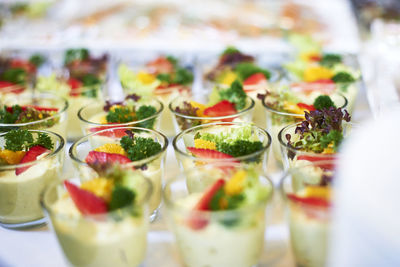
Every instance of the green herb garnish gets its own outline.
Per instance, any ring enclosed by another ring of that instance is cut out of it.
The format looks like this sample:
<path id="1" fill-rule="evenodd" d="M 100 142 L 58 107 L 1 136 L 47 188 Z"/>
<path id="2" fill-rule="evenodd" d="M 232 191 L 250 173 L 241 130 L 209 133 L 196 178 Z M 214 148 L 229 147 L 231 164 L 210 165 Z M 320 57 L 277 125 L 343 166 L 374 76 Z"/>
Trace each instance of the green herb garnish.
<path id="1" fill-rule="evenodd" d="M 35 54 L 30 57 L 29 62 L 37 67 L 39 67 L 45 62 L 45 58 L 41 55 L 39 54 Z"/>
<path id="2" fill-rule="evenodd" d="M 333 66 L 342 62 L 342 57 L 340 55 L 336 54 L 324 54 L 320 61 L 320 64 L 323 66 L 330 68 L 334 67 Z"/>
<path id="3" fill-rule="evenodd" d="M 355 78 L 350 74 L 346 72 L 339 72 L 333 76 L 332 79 L 335 83 L 351 83 L 355 82 Z"/>
<path id="4" fill-rule="evenodd" d="M 261 68 L 257 66 L 252 63 L 244 62 L 245 63 L 240 63 L 235 67 L 235 71 L 238 75 L 241 80 L 243 81 L 245 80 L 252 75 L 256 73 L 261 73 L 266 77 L 264 78 L 269 79 L 271 75 L 269 71 L 266 69 Z"/>
<path id="5" fill-rule="evenodd" d="M 81 61 L 85 60 L 89 58 L 89 51 L 86 49 L 82 48 L 80 49 L 68 49 L 65 54 L 64 63 L 66 65 L 76 60 Z"/>
<path id="6" fill-rule="evenodd" d="M 240 49 L 239 51 L 236 47 L 233 46 L 229 46 L 223 51 L 222 55 L 232 54 L 239 53 L 240 53 Z"/>
<path id="7" fill-rule="evenodd" d="M 106 119 L 108 123 L 125 123 L 130 122 L 134 120 L 134 116 L 131 109 L 127 107 L 118 107 L 111 110 L 109 110 L 106 116 Z"/>
<path id="8" fill-rule="evenodd" d="M 313 105 L 315 108 L 316 109 L 320 109 L 326 108 L 335 107 L 335 105 L 334 103 L 328 95 L 319 95 L 314 101 Z"/>
<path id="9" fill-rule="evenodd" d="M 2 110 L 1 108 L 0 111 L 0 123 L 8 124 L 12 124 L 16 122 L 19 118 L 20 114 L 23 112 L 21 107 L 19 105 L 15 105 L 11 107 L 11 113 L 9 110 L 7 107 L 8 106 L 3 106 Z"/>
<path id="10" fill-rule="evenodd" d="M 157 111 L 155 107 L 148 105 L 142 105 L 144 106 L 140 106 L 138 110 L 136 112 L 136 118 L 138 121 L 141 120 L 148 118 L 154 115 Z M 151 129 L 153 128 L 155 122 L 155 118 L 154 118 L 142 122 L 137 125 L 140 127 Z"/>
<path id="11" fill-rule="evenodd" d="M 220 100 L 227 100 L 230 102 L 235 104 L 235 106 L 236 110 L 240 110 L 244 108 L 246 104 L 246 100 L 247 96 L 243 89 L 243 87 L 241 83 L 237 80 L 232 83 L 230 88 L 224 90 L 220 90 L 218 91 L 220 98 Z"/>
<path id="12" fill-rule="evenodd" d="M 228 154 L 234 157 L 239 157 L 248 155 L 261 150 L 263 149 L 263 145 L 261 141 L 257 141 L 237 140 L 233 143 L 224 143 L 226 142 L 218 143 L 216 144 L 217 148 L 217 150 L 226 154 Z"/>
<path id="13" fill-rule="evenodd" d="M 124 186 L 116 184 L 114 187 L 111 194 L 111 200 L 109 204 L 108 202 L 108 207 L 109 211 L 113 211 L 122 208 L 131 204 L 134 202 L 136 196 L 134 191 Z"/>
<path id="14" fill-rule="evenodd" d="M 11 68 L 13 69 L 8 69 L 3 72 L 2 77 L 1 75 L 2 80 L 7 81 L 18 84 L 24 84 L 27 82 L 27 78 L 28 74 L 27 73 L 24 69 L 20 68 Z"/>
<path id="15" fill-rule="evenodd" d="M 18 129 L 12 130 L 6 133 L 4 136 L 6 142 L 5 145 L 5 149 L 16 151 L 26 151 L 30 148 L 36 145 L 42 146 L 48 149 L 52 149 L 54 145 L 50 137 L 45 133 L 39 133 L 35 141 L 32 134 L 32 133 L 27 130 Z"/>
<path id="16" fill-rule="evenodd" d="M 121 138 L 120 143 L 121 145 L 127 153 L 130 160 L 135 161 L 141 160 L 152 156 L 155 155 L 161 151 L 161 145 L 157 142 L 150 138 L 137 137 L 133 136 L 133 137 L 129 136 L 125 136 Z"/>

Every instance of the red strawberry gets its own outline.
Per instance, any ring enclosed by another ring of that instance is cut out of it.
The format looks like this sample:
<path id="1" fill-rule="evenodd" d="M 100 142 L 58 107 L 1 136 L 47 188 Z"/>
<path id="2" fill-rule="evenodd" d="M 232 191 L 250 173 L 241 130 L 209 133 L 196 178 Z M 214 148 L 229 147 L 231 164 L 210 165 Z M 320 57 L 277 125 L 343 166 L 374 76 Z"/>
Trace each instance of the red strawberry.
<path id="1" fill-rule="evenodd" d="M 310 57 L 309 55 L 309 60 L 312 61 L 319 61 L 323 58 L 319 55 L 311 55 Z"/>
<path id="2" fill-rule="evenodd" d="M 112 138 L 121 138 L 126 135 L 127 135 L 125 127 L 121 129 L 116 129 L 110 130 L 100 133 L 96 134 L 96 135 L 109 137 Z M 108 126 L 104 126 L 94 127 L 89 129 L 90 132 L 95 132 L 103 130 L 110 129 L 114 127 L 116 127 L 112 125 Z M 112 124 L 111 122 L 110 124 Z"/>
<path id="3" fill-rule="evenodd" d="M 35 65 L 34 65 L 28 61 L 23 60 L 19 59 L 12 59 L 11 64 L 11 68 L 20 68 L 24 70 L 28 73 L 33 73 L 37 70 L 36 69 Z"/>
<path id="4" fill-rule="evenodd" d="M 322 198 L 310 197 L 301 197 L 297 196 L 294 194 L 287 194 L 287 197 L 292 201 L 302 204 L 317 206 L 324 207 L 330 207 L 331 205 L 331 203 L 327 200 Z"/>
<path id="5" fill-rule="evenodd" d="M 321 79 L 317 80 L 310 83 L 319 84 L 334 84 L 334 81 L 330 79 Z"/>
<path id="6" fill-rule="evenodd" d="M 102 164 L 109 163 L 113 163 L 117 162 L 121 164 L 124 164 L 132 162 L 129 158 L 123 155 L 119 154 L 110 153 L 94 151 L 90 151 L 85 160 L 87 164 L 93 164 L 98 163 Z"/>
<path id="7" fill-rule="evenodd" d="M 223 100 L 214 105 L 205 109 L 203 113 L 205 116 L 212 117 L 216 117 L 232 115 L 237 113 L 234 104 L 226 100 Z"/>
<path id="8" fill-rule="evenodd" d="M 76 90 L 83 86 L 83 83 L 80 81 L 76 79 L 72 78 L 70 78 L 67 82 L 71 89 L 70 94 L 72 96 L 79 96 L 80 94 L 79 90 Z"/>
<path id="9" fill-rule="evenodd" d="M 244 86 L 253 85 L 257 85 L 262 83 L 266 83 L 267 81 L 267 79 L 263 73 L 256 73 L 250 76 L 245 80 L 244 80 L 243 84 Z"/>
<path id="10" fill-rule="evenodd" d="M 331 94 L 334 90 L 335 92 L 336 87 L 334 83 L 330 83 L 324 80 L 322 80 L 326 82 L 311 82 L 309 83 L 305 82 L 295 83 L 291 84 L 291 90 L 292 90 L 296 92 L 300 92 L 308 94 L 313 92 L 315 91 L 320 92 L 324 94 Z"/>
<path id="11" fill-rule="evenodd" d="M 198 148 L 192 147 L 187 147 L 188 150 L 195 156 L 200 158 L 217 159 L 234 159 L 234 157 L 228 154 L 221 152 L 215 150 Z"/>
<path id="12" fill-rule="evenodd" d="M 58 110 L 58 108 L 46 107 L 39 106 L 35 106 L 31 105 L 33 106 L 27 106 L 25 107 L 29 107 L 33 108 L 38 111 L 51 112 L 57 112 Z"/>
<path id="13" fill-rule="evenodd" d="M 174 67 L 173 65 L 167 58 L 163 57 L 160 57 L 150 62 L 146 65 L 148 67 L 150 72 L 153 73 L 157 74 L 162 73 L 170 73 L 173 71 Z"/>
<path id="14" fill-rule="evenodd" d="M 31 147 L 27 152 L 22 159 L 21 158 L 20 164 L 25 163 L 32 162 L 36 160 L 38 156 L 42 155 L 44 153 L 49 152 L 51 151 L 42 146 L 38 145 Z M 15 170 L 16 175 L 19 175 L 32 166 L 26 166 L 24 167 L 16 168 L 16 172 Z"/>
<path id="15" fill-rule="evenodd" d="M 331 155 L 317 156 L 301 155 L 297 156 L 297 160 L 303 160 L 317 163 L 323 161 L 335 161 L 336 159 L 336 155 L 334 154 Z M 336 165 L 332 162 L 328 162 L 326 163 L 318 164 L 318 166 L 324 169 L 329 170 L 334 170 L 335 166 Z"/>
<path id="16" fill-rule="evenodd" d="M 225 182 L 226 181 L 222 179 L 218 179 L 203 195 L 194 208 L 194 210 L 201 211 L 205 211 L 210 210 L 209 206 L 211 202 L 212 199 L 219 189 L 220 189 L 224 186 Z M 193 215 L 189 217 L 188 222 L 189 225 L 192 229 L 197 230 L 204 228 L 208 224 L 208 220 L 204 218 L 200 217 L 198 217 L 202 215 L 195 214 L 191 214 Z"/>
<path id="17" fill-rule="evenodd" d="M 84 190 L 66 180 L 64 184 L 69 193 L 71 198 L 80 212 L 85 215 L 98 214 L 107 213 L 107 205 L 105 201 L 99 197 L 89 191 Z"/>
<path id="18" fill-rule="evenodd" d="M 314 111 L 315 109 L 316 108 L 312 105 L 310 105 L 303 103 L 297 103 L 297 106 L 302 109 L 305 109 L 310 111 Z"/>

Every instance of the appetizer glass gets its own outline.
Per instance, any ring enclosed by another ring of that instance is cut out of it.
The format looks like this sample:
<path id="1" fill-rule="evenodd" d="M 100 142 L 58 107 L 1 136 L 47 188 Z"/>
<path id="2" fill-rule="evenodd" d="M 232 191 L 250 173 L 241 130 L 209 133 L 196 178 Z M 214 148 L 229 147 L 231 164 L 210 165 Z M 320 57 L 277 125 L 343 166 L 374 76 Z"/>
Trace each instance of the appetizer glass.
<path id="1" fill-rule="evenodd" d="M 68 263 L 73 266 L 139 266 L 145 257 L 147 244 L 147 234 L 149 226 L 148 216 L 149 212 L 148 202 L 152 192 L 152 184 L 148 179 L 142 176 L 136 177 L 135 175 L 135 179 L 140 179 L 138 194 L 135 199 L 135 204 L 123 207 L 117 210 L 95 215 L 85 215 L 71 211 L 71 205 L 75 205 L 74 202 L 67 198 L 68 193 L 63 183 L 52 183 L 44 190 L 41 200 L 41 204 L 49 220 Z M 72 183 L 79 185 L 79 182 L 75 183 L 71 180 Z"/>
<path id="2" fill-rule="evenodd" d="M 230 159 L 221 159 L 198 157 L 193 156 L 187 149 L 187 147 L 194 147 L 194 138 L 197 133 L 203 132 L 208 132 L 213 133 L 226 131 L 239 128 L 244 125 L 243 123 L 225 122 L 218 122 L 216 123 L 211 123 L 198 126 L 185 130 L 180 133 L 174 138 L 172 143 L 174 148 L 176 157 L 183 170 L 189 170 L 205 164 L 212 164 L 218 162 L 240 162 L 247 165 L 254 165 L 261 170 L 265 169 L 267 165 L 268 153 L 271 142 L 271 137 L 267 131 L 256 126 L 252 125 L 251 128 L 252 134 L 256 135 L 261 143 L 263 144 L 263 148 L 260 150 L 251 154 Z"/>
<path id="3" fill-rule="evenodd" d="M 257 173 L 259 183 L 268 193 L 253 204 L 231 210 L 208 211 L 192 209 L 206 190 L 205 187 L 194 190 L 190 190 L 187 185 L 188 179 L 195 177 L 208 180 L 212 183 L 221 178 L 225 179 L 236 171 L 246 169 L 239 164 L 229 163 L 222 163 L 217 165 L 205 165 L 181 174 L 174 178 L 169 179 L 163 190 L 163 197 L 167 210 L 170 228 L 174 233 L 177 246 L 185 266 L 192 267 L 211 266 L 209 267 L 227 266 L 234 267 L 255 266 L 258 262 L 263 251 L 267 205 L 273 193 L 273 183 L 262 174 Z"/>
<path id="4" fill-rule="evenodd" d="M 150 138 L 157 142 L 161 145 L 161 151 L 155 155 L 141 160 L 131 162 L 123 165 L 125 167 L 132 167 L 146 177 L 152 182 L 153 190 L 149 202 L 149 206 L 151 214 L 149 219 L 152 221 L 156 219 L 161 201 L 162 179 L 163 181 L 166 151 L 168 144 L 168 139 L 161 133 L 154 130 L 136 127 L 121 127 L 117 128 L 111 128 L 92 133 L 85 136 L 72 144 L 69 150 L 69 155 L 79 173 L 80 178 L 86 180 L 98 177 L 98 174 L 84 161 L 89 152 L 103 145 L 111 143 L 119 144 L 122 137 L 127 135 L 126 131 L 133 131 L 136 137 Z"/>
<path id="5" fill-rule="evenodd" d="M 331 229 L 331 201 L 316 197 L 318 193 L 311 197 L 304 197 L 304 192 L 310 192 L 318 190 L 317 187 L 321 187 L 329 190 L 335 163 L 334 161 L 319 161 L 295 168 L 292 168 L 285 174 L 280 183 L 280 189 L 282 194 L 288 205 L 288 214 L 291 244 L 297 266 L 314 267 L 326 266 L 329 241 L 329 237 Z M 324 192 L 319 194 L 320 198 L 322 194 L 331 194 Z"/>
<path id="6" fill-rule="evenodd" d="M 141 120 L 124 123 L 104 123 L 100 122 L 101 118 L 107 115 L 103 108 L 106 103 L 104 102 L 98 102 L 92 103 L 86 106 L 81 108 L 78 113 L 78 117 L 80 121 L 82 130 L 84 135 L 106 129 L 110 128 L 121 127 L 126 127 L 133 126 L 151 129 L 158 129 L 160 121 L 160 116 L 163 110 L 163 104 L 159 100 L 155 99 L 152 99 L 139 105 L 150 105 L 156 108 L 157 112 L 153 115 L 147 118 Z"/>
<path id="7" fill-rule="evenodd" d="M 285 112 L 274 109 L 270 104 L 266 102 L 267 96 L 262 101 L 265 109 L 267 120 L 267 129 L 269 133 L 271 133 L 273 139 L 272 144 L 272 149 L 274 156 L 278 163 L 282 164 L 282 157 L 281 157 L 279 141 L 277 139 L 278 135 L 282 128 L 288 125 L 304 120 L 304 114 L 301 114 Z M 346 97 L 340 94 L 332 94 L 330 96 L 336 107 L 339 107 L 343 109 L 346 108 L 348 103 Z M 319 96 L 316 94 L 315 98 Z"/>
<path id="8" fill-rule="evenodd" d="M 194 99 L 188 97 L 181 96 L 174 99 L 169 105 L 169 109 L 172 114 L 174 114 L 174 122 L 176 133 L 178 133 L 184 130 L 200 125 L 208 123 L 219 122 L 251 122 L 253 116 L 253 112 L 255 104 L 255 102 L 252 98 L 248 97 L 246 99 L 246 104 L 244 108 L 235 114 L 230 115 L 226 116 L 212 117 L 205 117 L 191 116 L 180 113 L 174 110 L 175 108 L 181 106 L 185 102 L 189 102 Z"/>
<path id="9" fill-rule="evenodd" d="M 51 139 L 55 147 L 52 152 L 31 162 L 23 163 L 12 165 L 0 165 L 0 225 L 7 228 L 27 228 L 44 224 L 46 221 L 40 205 L 40 195 L 45 187 L 54 181 L 58 180 L 62 170 L 64 158 L 64 139 L 58 134 L 46 131 L 34 130 L 29 130 L 32 134 L 35 140 L 39 133 L 46 133 Z M 0 133 L 0 143 L 5 144 L 4 135 L 7 133 Z M 17 175 L 16 170 L 26 169 Z"/>
<path id="10" fill-rule="evenodd" d="M 24 106 L 36 106 L 48 108 L 56 108 L 59 110 L 55 114 L 49 117 L 42 119 L 30 122 L 9 124 L 5 123 L 0 123 L 0 131 L 7 131 L 13 129 L 41 129 L 50 131 L 59 134 L 65 138 L 67 134 L 67 112 L 69 108 L 69 103 L 65 99 L 55 95 L 51 94 L 32 94 L 28 95 L 15 95 L 11 97 L 7 97 L 1 104 L 9 106 L 15 105 Z"/>
<path id="11" fill-rule="evenodd" d="M 282 161 L 284 169 L 297 166 L 302 164 L 300 161 L 316 162 L 321 161 L 336 160 L 336 153 L 317 153 L 304 151 L 300 150 L 288 145 L 286 137 L 287 134 L 290 134 L 292 142 L 297 140 L 299 135 L 295 133 L 296 128 L 301 124 L 299 123 L 295 123 L 282 128 L 278 135 L 278 140 L 280 145 Z M 343 136 L 346 138 L 351 132 L 355 124 L 348 122 L 342 122 Z"/>
<path id="12" fill-rule="evenodd" d="M 63 84 L 67 91 L 60 90 L 56 91 L 52 88 L 45 90 L 47 88 L 43 88 L 37 87 L 36 90 L 43 92 L 53 92 L 58 95 L 67 99 L 69 103 L 67 127 L 68 127 L 67 138 L 70 141 L 75 141 L 79 138 L 83 136 L 81 128 L 80 121 L 77 115 L 79 110 L 84 107 L 85 107 L 94 102 L 98 102 L 103 100 L 103 93 L 105 84 L 105 80 L 99 84 L 88 86 L 84 86 L 77 88 L 71 89 L 69 84 L 67 84 L 67 77 L 61 77 L 58 82 Z"/>

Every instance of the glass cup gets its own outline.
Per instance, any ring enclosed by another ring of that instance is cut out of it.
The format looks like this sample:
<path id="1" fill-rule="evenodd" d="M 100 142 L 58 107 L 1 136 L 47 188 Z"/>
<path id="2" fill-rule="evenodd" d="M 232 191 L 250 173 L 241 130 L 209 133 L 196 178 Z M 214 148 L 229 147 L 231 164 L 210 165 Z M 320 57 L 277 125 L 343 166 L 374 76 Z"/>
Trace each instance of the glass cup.
<path id="1" fill-rule="evenodd" d="M 106 79 L 107 78 L 101 79 L 101 83 L 89 86 L 84 86 L 77 88 L 72 89 L 68 83 L 68 75 L 66 70 L 63 70 L 63 74 L 59 74 L 62 76 L 56 78 L 59 87 L 57 91 L 52 84 L 48 85 L 47 86 L 47 82 L 40 82 L 42 78 L 43 80 L 49 79 L 46 77 L 38 77 L 38 84 L 36 89 L 41 92 L 51 92 L 67 99 L 69 103 L 67 127 L 68 127 L 67 139 L 70 141 L 75 141 L 79 138 L 83 136 L 82 134 L 80 122 L 77 115 L 79 110 L 84 107 L 85 107 L 94 102 L 98 102 L 103 100 L 103 93 L 105 85 Z"/>
<path id="2" fill-rule="evenodd" d="M 185 102 L 190 102 L 193 98 L 181 96 L 174 99 L 169 105 L 169 109 L 172 114 L 174 114 L 174 122 L 176 133 L 178 133 L 184 130 L 200 125 L 208 123 L 219 122 L 251 122 L 253 116 L 253 112 L 255 104 L 254 100 L 250 97 L 246 97 L 246 104 L 244 108 L 235 114 L 226 116 L 212 117 L 205 117 L 191 116 L 180 113 L 174 109 L 180 106 Z"/>
<path id="3" fill-rule="evenodd" d="M 312 162 L 332 160 L 336 160 L 336 153 L 317 153 L 304 151 L 300 150 L 288 145 L 286 137 L 287 134 L 290 134 L 291 138 L 291 142 L 297 140 L 299 135 L 295 133 L 296 128 L 301 124 L 299 123 L 295 123 L 282 128 L 278 135 L 278 140 L 280 145 L 282 161 L 284 169 L 291 167 L 301 166 L 308 163 L 305 162 Z M 342 124 L 343 132 L 343 136 L 346 138 L 351 132 L 354 125 L 351 123 L 344 121 Z"/>
<path id="4" fill-rule="evenodd" d="M 91 215 L 84 215 L 77 211 L 72 200 L 67 197 L 68 193 L 63 183 L 53 183 L 44 190 L 41 201 L 42 206 L 45 211 L 62 249 L 66 259 L 71 266 L 139 266 L 145 257 L 147 244 L 147 234 L 149 226 L 148 216 L 149 212 L 148 201 L 152 193 L 152 183 L 146 178 L 140 175 L 135 177 L 137 184 L 140 188 L 137 192 L 134 205 L 126 206 L 117 210 L 101 214 Z M 75 184 L 79 185 L 79 181 Z"/>
<path id="5" fill-rule="evenodd" d="M 304 120 L 304 114 L 291 113 L 279 111 L 275 109 L 266 101 L 267 97 L 265 97 L 262 101 L 265 108 L 266 115 L 267 119 L 267 128 L 268 132 L 272 135 L 272 149 L 274 156 L 278 163 L 283 164 L 281 155 L 279 141 L 277 141 L 278 135 L 282 128 L 288 125 L 295 123 L 300 122 Z M 332 94 L 330 96 L 336 107 L 339 107 L 343 109 L 347 107 L 347 98 L 340 94 Z M 320 95 L 316 95 L 315 98 L 319 96 Z"/>
<path id="6" fill-rule="evenodd" d="M 156 108 L 156 113 L 149 117 L 141 120 L 124 123 L 102 123 L 101 120 L 106 116 L 107 112 L 104 111 L 104 107 L 106 103 L 100 102 L 92 103 L 86 106 L 81 108 L 78 113 L 78 118 L 80 119 L 81 125 L 82 130 L 85 135 L 91 133 L 101 130 L 109 128 L 134 126 L 139 127 L 151 129 L 159 129 L 160 115 L 163 110 L 163 104 L 159 100 L 155 99 L 150 100 L 139 104 L 142 105 L 150 105 Z"/>
<path id="7" fill-rule="evenodd" d="M 40 132 L 48 134 L 54 144 L 54 148 L 52 152 L 31 162 L 12 165 L 0 165 L 0 225 L 7 228 L 28 228 L 46 223 L 40 204 L 40 194 L 45 187 L 52 182 L 58 180 L 61 174 L 64 158 L 64 139 L 58 134 L 46 131 L 34 130 L 29 130 L 32 134 L 35 140 Z M 0 143 L 5 144 L 4 135 L 7 133 L 0 133 Z M 17 171 L 23 168 L 27 169 L 17 175 Z"/>
<path id="8" fill-rule="evenodd" d="M 326 262 L 331 228 L 331 215 L 332 205 L 330 199 L 335 162 L 333 161 L 320 161 L 307 164 L 300 167 L 289 169 L 280 182 L 280 188 L 288 207 L 288 216 L 290 232 L 291 245 L 297 266 L 312 267 L 326 266 Z M 321 198 L 324 194 L 327 198 Z"/>
<path id="9" fill-rule="evenodd" d="M 16 105 L 25 106 L 37 106 L 49 108 L 56 108 L 59 110 L 54 115 L 46 118 L 30 122 L 9 124 L 5 123 L 0 123 L 0 130 L 3 131 L 20 128 L 21 129 L 41 129 L 50 131 L 59 134 L 65 138 L 67 134 L 67 111 L 69 107 L 67 100 L 58 96 L 51 94 L 31 94 L 29 95 L 14 95 L 2 100 L 2 104 L 8 106 Z"/>
<path id="10" fill-rule="evenodd" d="M 258 262 L 263 250 L 265 227 L 265 218 L 267 203 L 271 198 L 273 190 L 272 182 L 257 172 L 253 173 L 253 179 L 259 183 L 259 188 L 265 190 L 266 194 L 248 205 L 236 209 L 215 211 L 194 209 L 194 207 L 207 189 L 205 187 L 194 190 L 187 187 L 188 180 L 195 176 L 199 179 L 206 179 L 212 182 L 222 179 L 227 180 L 235 171 L 248 170 L 239 164 L 221 163 L 221 165 L 205 165 L 181 174 L 174 178 L 169 179 L 163 190 L 163 197 L 166 207 L 170 228 L 174 233 L 177 246 L 185 266 L 192 267 L 208 266 L 212 267 L 223 266 L 237 267 L 248 266 L 255 266 Z"/>
<path id="11" fill-rule="evenodd" d="M 124 164 L 123 166 L 130 166 L 135 169 L 152 182 L 153 190 L 149 202 L 151 214 L 150 218 L 152 222 L 156 218 L 161 201 L 162 179 L 163 181 L 166 151 L 168 144 L 168 140 L 164 135 L 159 132 L 154 130 L 136 127 L 117 127 L 103 130 L 89 134 L 80 139 L 71 145 L 69 152 L 69 154 L 81 178 L 86 180 L 98 177 L 98 174 L 84 161 L 89 152 L 105 144 L 114 143 L 119 144 L 122 137 L 127 135 L 126 131 L 133 131 L 136 136 L 153 139 L 160 144 L 162 149 L 159 153 L 148 158 Z"/>
<path id="12" fill-rule="evenodd" d="M 178 134 L 172 141 L 176 157 L 184 170 L 189 170 L 195 168 L 196 166 L 218 162 L 240 162 L 243 164 L 256 166 L 261 170 L 266 168 L 268 156 L 268 151 L 271 144 L 271 138 L 268 132 L 256 126 L 252 125 L 251 128 L 252 135 L 257 136 L 259 140 L 263 145 L 262 149 L 249 155 L 238 157 L 231 159 L 221 159 L 205 158 L 192 156 L 188 150 L 187 152 L 187 147 L 194 147 L 194 138 L 197 133 L 202 132 L 209 132 L 211 133 L 232 131 L 241 127 L 246 124 L 241 123 L 227 122 L 219 122 L 215 123 L 211 123 L 198 126 L 185 130 Z"/>

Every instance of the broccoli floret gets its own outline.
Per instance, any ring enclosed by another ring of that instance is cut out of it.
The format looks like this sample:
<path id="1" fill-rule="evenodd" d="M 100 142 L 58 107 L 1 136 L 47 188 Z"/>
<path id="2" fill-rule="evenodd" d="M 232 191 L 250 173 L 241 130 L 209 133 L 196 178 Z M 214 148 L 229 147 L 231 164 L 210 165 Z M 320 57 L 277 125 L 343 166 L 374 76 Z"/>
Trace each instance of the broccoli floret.
<path id="1" fill-rule="evenodd" d="M 111 195 L 111 200 L 108 206 L 109 211 L 112 211 L 121 208 L 125 207 L 133 203 L 135 199 L 135 192 L 128 188 L 121 185 L 116 185 L 113 189 Z"/>
<path id="2" fill-rule="evenodd" d="M 335 105 L 334 103 L 328 95 L 320 95 L 315 99 L 313 104 L 315 108 L 315 109 L 322 110 L 324 108 L 329 109 L 327 108 L 334 107 L 335 107 Z"/>
<path id="3" fill-rule="evenodd" d="M 342 57 L 340 55 L 336 54 L 324 54 L 320 62 L 320 64 L 329 68 L 333 67 L 336 64 L 338 64 L 342 62 Z"/>
<path id="4" fill-rule="evenodd" d="M 259 141 L 254 141 L 254 142 L 243 140 L 238 140 L 233 143 L 232 144 L 224 142 L 220 143 L 217 143 L 217 150 L 224 153 L 228 154 L 234 157 L 238 157 L 248 155 L 261 150 L 263 149 L 263 144 Z"/>
<path id="5" fill-rule="evenodd" d="M 247 96 L 243 89 L 243 87 L 241 83 L 237 80 L 231 84 L 231 87 L 225 90 L 219 90 L 220 100 L 227 100 L 230 102 L 235 104 L 235 106 L 236 110 L 240 110 L 244 108 L 246 104 L 246 98 Z"/>
<path id="6" fill-rule="evenodd" d="M 157 111 L 155 107 L 148 105 L 142 105 L 144 106 L 140 106 L 138 110 L 136 112 L 136 119 L 139 120 L 140 120 L 153 116 Z M 155 122 L 155 118 L 139 123 L 138 126 L 141 127 L 151 129 L 153 128 Z"/>
<path id="7" fill-rule="evenodd" d="M 141 160 L 152 156 L 160 152 L 161 150 L 161 145 L 157 142 L 150 138 L 136 137 L 132 138 L 128 136 L 125 136 L 121 138 L 120 143 L 121 145 L 127 153 L 130 160 L 135 161 Z"/>
<path id="8" fill-rule="evenodd" d="M 236 47 L 232 46 L 228 46 L 223 52 L 222 55 L 226 55 L 231 54 L 240 53 L 240 49 L 239 51 Z"/>
<path id="9" fill-rule="evenodd" d="M 262 73 L 265 77 L 267 79 L 271 78 L 270 77 L 270 72 L 267 70 L 259 67 L 251 63 L 248 63 L 244 62 L 246 63 L 241 63 L 237 64 L 235 70 L 239 77 L 242 81 L 246 80 L 247 78 L 256 73 Z"/>
<path id="10" fill-rule="evenodd" d="M 35 54 L 30 57 L 29 62 L 37 67 L 39 67 L 45 62 L 45 58 L 41 55 L 39 54 Z"/>
<path id="11" fill-rule="evenodd" d="M 81 61 L 86 59 L 89 58 L 89 51 L 86 49 L 82 48 L 80 49 L 69 49 L 65 52 L 64 63 L 66 65 L 76 60 Z"/>
<path id="12" fill-rule="evenodd" d="M 340 72 L 336 74 L 332 77 L 332 80 L 336 83 L 350 83 L 355 82 L 355 78 L 350 74 L 346 72 Z"/>

